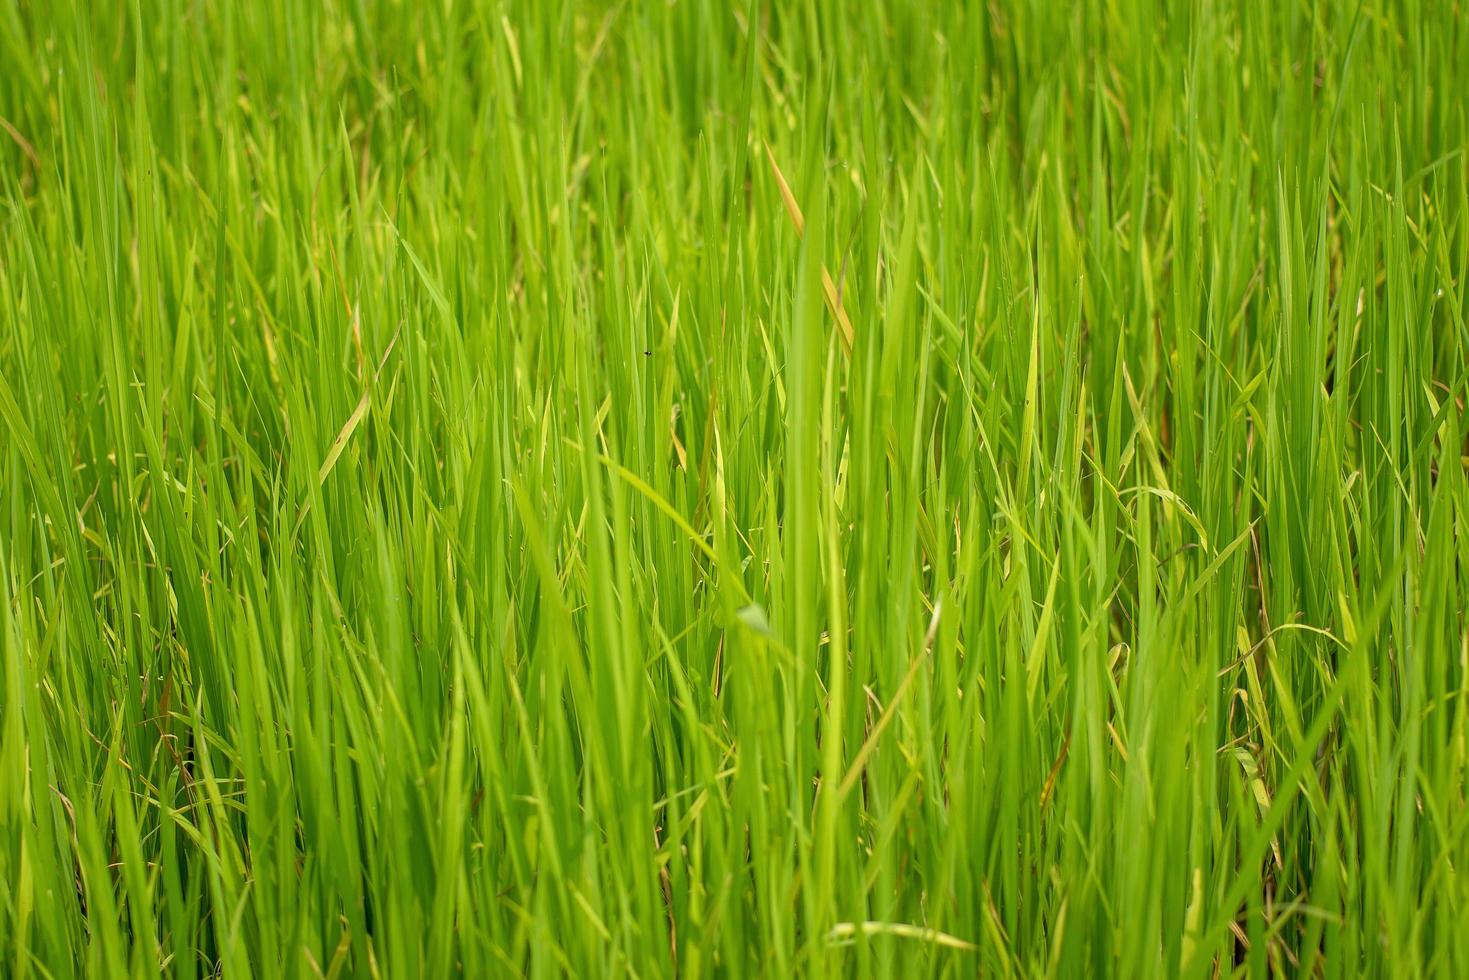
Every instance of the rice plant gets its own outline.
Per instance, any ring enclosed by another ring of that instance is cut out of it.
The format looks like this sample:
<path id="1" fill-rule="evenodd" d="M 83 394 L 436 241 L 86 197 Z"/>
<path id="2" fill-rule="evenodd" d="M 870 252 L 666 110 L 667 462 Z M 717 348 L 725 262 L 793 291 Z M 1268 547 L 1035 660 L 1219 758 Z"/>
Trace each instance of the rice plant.
<path id="1" fill-rule="evenodd" d="M 847 3 L 836 0 L 0 0 L 0 975 L 7 977 L 1320 977 L 1469 975 L 1469 13 L 1460 0 L 1023 0 Z"/>

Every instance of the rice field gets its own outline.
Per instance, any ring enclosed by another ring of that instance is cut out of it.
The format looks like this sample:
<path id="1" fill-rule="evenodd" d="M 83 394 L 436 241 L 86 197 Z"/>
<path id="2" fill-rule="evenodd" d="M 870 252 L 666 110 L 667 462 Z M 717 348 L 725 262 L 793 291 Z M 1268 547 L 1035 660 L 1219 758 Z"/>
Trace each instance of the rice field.
<path id="1" fill-rule="evenodd" d="M 1469 13 L 1460 0 L 992 0 L 618 0 L 0 0 L 0 977 L 1469 977 Z"/>

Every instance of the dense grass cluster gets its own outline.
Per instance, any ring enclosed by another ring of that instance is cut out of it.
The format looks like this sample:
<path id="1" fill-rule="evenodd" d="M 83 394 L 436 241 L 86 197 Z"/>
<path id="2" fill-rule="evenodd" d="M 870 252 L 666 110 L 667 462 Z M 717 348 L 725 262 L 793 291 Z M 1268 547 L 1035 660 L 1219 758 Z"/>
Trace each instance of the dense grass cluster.
<path id="1" fill-rule="evenodd" d="M 0 0 L 0 976 L 706 976 L 1469 975 L 1469 302 L 1469 17 L 1459 0 L 978 2 L 405 0 Z"/>

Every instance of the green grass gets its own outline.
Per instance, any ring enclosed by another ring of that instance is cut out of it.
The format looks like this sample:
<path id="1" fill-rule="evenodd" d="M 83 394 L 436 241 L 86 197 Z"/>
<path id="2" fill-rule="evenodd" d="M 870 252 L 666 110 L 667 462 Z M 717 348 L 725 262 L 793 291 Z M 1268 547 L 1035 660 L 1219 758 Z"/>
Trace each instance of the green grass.
<path id="1" fill-rule="evenodd" d="M 826 976 L 1469 976 L 1469 98 L 1469 13 L 1460 0 L 978 2 L 409 0 L 0 0 L 0 975 L 7 977 Z"/>

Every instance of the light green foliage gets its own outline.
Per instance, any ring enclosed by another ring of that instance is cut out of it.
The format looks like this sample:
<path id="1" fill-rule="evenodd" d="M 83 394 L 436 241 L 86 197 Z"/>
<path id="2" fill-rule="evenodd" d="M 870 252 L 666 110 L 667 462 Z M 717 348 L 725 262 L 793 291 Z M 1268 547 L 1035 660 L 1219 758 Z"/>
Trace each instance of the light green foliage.
<path id="1" fill-rule="evenodd" d="M 7 977 L 826 976 L 1469 976 L 1469 410 L 1469 14 L 1460 0 L 856 2 L 456 0 L 0 0 L 0 974 Z"/>

